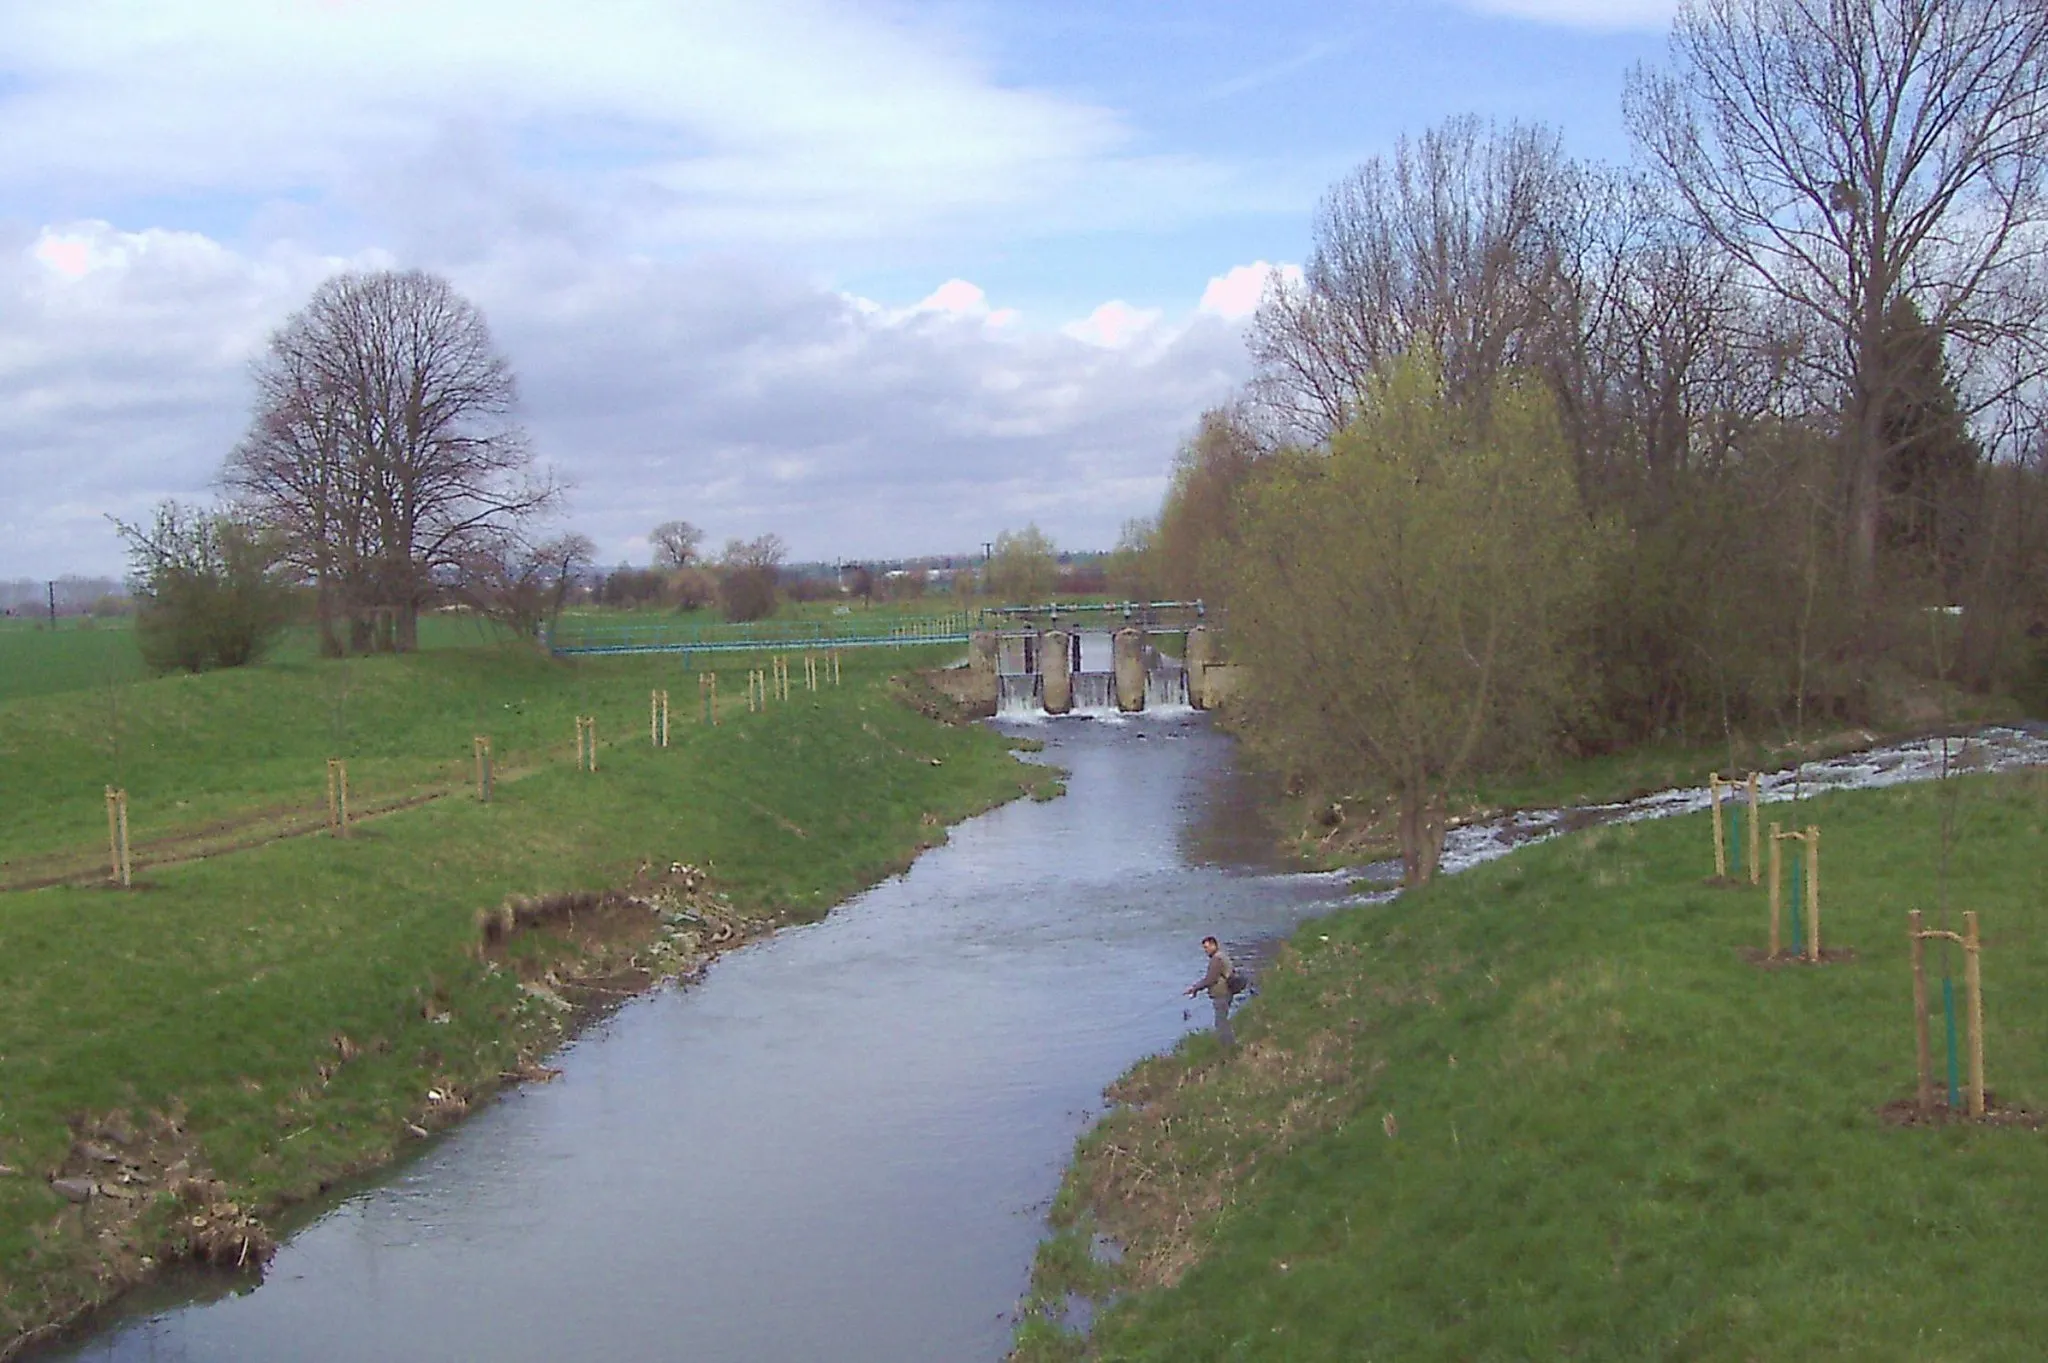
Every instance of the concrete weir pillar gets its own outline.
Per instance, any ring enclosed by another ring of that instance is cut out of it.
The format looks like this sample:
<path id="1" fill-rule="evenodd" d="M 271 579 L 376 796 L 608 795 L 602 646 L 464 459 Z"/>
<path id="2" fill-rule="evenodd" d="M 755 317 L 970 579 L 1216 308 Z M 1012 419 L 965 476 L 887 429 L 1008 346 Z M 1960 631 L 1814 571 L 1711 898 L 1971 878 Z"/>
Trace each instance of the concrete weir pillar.
<path id="1" fill-rule="evenodd" d="M 1119 710 L 1127 713 L 1143 711 L 1145 705 L 1147 671 L 1145 657 L 1145 632 L 1140 628 L 1128 627 L 1114 633 L 1112 641 L 1112 659 Z"/>
<path id="2" fill-rule="evenodd" d="M 1186 633 L 1184 656 L 1189 704 L 1196 710 L 1210 709 L 1212 698 L 1205 683 L 1206 671 L 1216 660 L 1217 648 L 1215 638 L 1206 626 L 1193 626 Z"/>
<path id="3" fill-rule="evenodd" d="M 1066 714 L 1072 709 L 1073 693 L 1069 636 L 1062 630 L 1048 630 L 1041 637 L 1039 659 L 1042 671 L 1041 704 L 1048 714 Z"/>

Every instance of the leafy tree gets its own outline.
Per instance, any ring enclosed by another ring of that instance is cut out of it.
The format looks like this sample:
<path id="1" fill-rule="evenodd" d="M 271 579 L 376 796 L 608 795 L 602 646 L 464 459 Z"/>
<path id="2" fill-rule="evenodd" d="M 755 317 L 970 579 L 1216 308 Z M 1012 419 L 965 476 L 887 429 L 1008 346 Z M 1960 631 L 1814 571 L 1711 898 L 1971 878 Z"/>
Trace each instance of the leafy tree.
<path id="1" fill-rule="evenodd" d="M 1968 427 L 1944 359 L 1941 333 L 1926 324 L 1910 298 L 1895 301 L 1886 319 L 1884 369 L 1893 377 L 1881 402 L 1880 420 L 1884 449 L 1884 543 L 1915 576 L 1928 575 L 1946 598 L 1952 594 L 1966 550 L 1973 488 L 1982 462 L 1981 452 Z"/>
<path id="2" fill-rule="evenodd" d="M 1056 549 L 1052 542 L 1034 523 L 1019 531 L 1003 531 L 995 540 L 989 566 L 989 591 L 998 598 L 1014 603 L 1033 603 L 1048 601 L 1056 588 L 1059 572 Z"/>
<path id="3" fill-rule="evenodd" d="M 136 606 L 136 636 L 145 662 L 153 671 L 199 671 L 246 665 L 259 659 L 287 624 L 292 612 L 292 584 L 278 566 L 278 546 L 258 528 L 225 512 L 197 510 L 168 500 L 159 505 L 148 528 L 114 522 L 130 549 L 130 590 Z"/>
<path id="4" fill-rule="evenodd" d="M 1405 875 L 1412 884 L 1433 876 L 1441 850 L 1447 793 L 1472 774 L 1540 752 L 1585 692 L 1570 644 L 1573 619 L 1589 598 L 1604 537 L 1581 506 L 1553 404 L 1539 384 L 1500 378 L 1468 403 L 1448 398 L 1439 362 L 1425 349 L 1401 360 L 1362 393 L 1359 417 L 1333 436 L 1328 454 L 1294 452 L 1281 456 L 1248 498 L 1233 558 L 1232 632 L 1241 657 L 1253 660 L 1258 682 L 1247 715 L 1250 738 L 1294 770 L 1326 783 L 1348 784 L 1364 774 L 1395 797 Z"/>
<path id="5" fill-rule="evenodd" d="M 1266 449 L 1241 412 L 1228 408 L 1205 411 L 1193 438 L 1180 449 L 1157 525 L 1150 537 L 1151 588 L 1176 598 L 1225 602 L 1229 594 L 1229 574 L 1221 569 L 1236 538 L 1240 503 L 1257 472 Z"/>

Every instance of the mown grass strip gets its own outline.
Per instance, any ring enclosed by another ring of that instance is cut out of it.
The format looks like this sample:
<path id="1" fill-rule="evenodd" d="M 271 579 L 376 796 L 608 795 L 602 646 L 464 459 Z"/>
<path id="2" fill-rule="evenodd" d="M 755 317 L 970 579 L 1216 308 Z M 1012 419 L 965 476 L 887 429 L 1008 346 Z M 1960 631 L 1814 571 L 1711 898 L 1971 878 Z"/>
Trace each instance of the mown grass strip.
<path id="1" fill-rule="evenodd" d="M 2048 773 L 1820 798 L 1807 811 L 1829 840 L 1826 911 L 1831 943 L 1855 950 L 1851 964 L 1761 969 L 1744 956 L 1765 934 L 1763 892 L 1704 885 L 1700 818 L 1602 829 L 1530 849 L 1381 906 L 1345 911 L 1301 930 L 1239 1026 L 1240 1053 L 1224 1060 L 1206 1035 L 1139 1067 L 1114 1090 L 1125 1101 L 1081 1142 L 1036 1279 L 1042 1315 L 1019 1330 L 1022 1360 L 1685 1358 L 2019 1359 L 2038 1350 L 2048 1249 L 2048 1132 L 2022 1127 L 1891 1125 L 1879 1109 L 1914 1092 L 1907 911 L 1934 908 L 1939 801 L 1957 801 L 1951 908 L 1983 915 L 1990 1087 L 2002 1106 L 2048 1110 L 2048 899 L 2039 880 L 2048 838 Z M 1052 1323 L 1075 1288 L 1114 1297 L 1085 1340 Z M 1084 1251 L 1096 1231 L 1126 1243 L 1123 1265 L 1101 1268 Z"/>

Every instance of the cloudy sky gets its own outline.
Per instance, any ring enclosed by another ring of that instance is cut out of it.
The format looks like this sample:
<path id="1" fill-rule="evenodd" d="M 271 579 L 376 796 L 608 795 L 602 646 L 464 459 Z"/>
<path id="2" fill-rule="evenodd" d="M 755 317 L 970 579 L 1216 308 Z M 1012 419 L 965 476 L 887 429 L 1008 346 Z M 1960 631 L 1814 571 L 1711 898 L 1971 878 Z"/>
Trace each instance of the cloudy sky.
<path id="1" fill-rule="evenodd" d="M 440 272 L 482 307 L 520 379 L 525 420 L 540 456 L 574 487 L 563 520 L 599 542 L 601 562 L 646 561 L 650 526 L 680 516 L 723 538 L 780 532 L 800 559 L 964 551 L 1033 520 L 1065 548 L 1108 547 L 1123 519 L 1155 510 L 1177 442 L 1246 375 L 1242 329 L 1267 271 L 1300 260 L 1315 199 L 1344 170 L 1446 115 L 1466 111 L 1550 121 L 1581 156 L 1622 157 L 1619 88 L 1631 64 L 1660 59 L 1671 0 L 1267 0 L 573 0 L 0 0 L 0 578 L 118 572 L 122 553 L 105 517 L 140 518 L 159 497 L 202 499 L 249 415 L 249 360 L 326 274 L 412 265 Z"/>

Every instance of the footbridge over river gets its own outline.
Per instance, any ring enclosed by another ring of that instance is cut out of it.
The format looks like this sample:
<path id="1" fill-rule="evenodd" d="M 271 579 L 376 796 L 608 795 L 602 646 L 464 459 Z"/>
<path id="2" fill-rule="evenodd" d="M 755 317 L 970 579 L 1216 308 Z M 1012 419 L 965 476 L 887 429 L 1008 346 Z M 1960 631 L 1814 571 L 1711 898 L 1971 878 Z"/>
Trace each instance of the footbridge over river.
<path id="1" fill-rule="evenodd" d="M 993 677 L 998 714 L 1132 713 L 1165 707 L 1210 708 L 1224 688 L 1215 625 L 1202 601 L 1186 602 L 1078 604 L 1003 608 L 982 613 L 986 627 L 971 640 L 970 667 Z"/>

